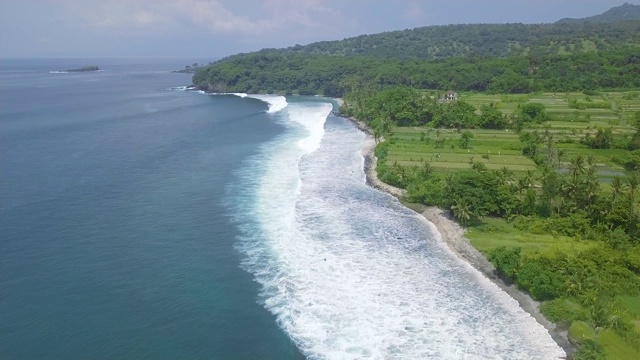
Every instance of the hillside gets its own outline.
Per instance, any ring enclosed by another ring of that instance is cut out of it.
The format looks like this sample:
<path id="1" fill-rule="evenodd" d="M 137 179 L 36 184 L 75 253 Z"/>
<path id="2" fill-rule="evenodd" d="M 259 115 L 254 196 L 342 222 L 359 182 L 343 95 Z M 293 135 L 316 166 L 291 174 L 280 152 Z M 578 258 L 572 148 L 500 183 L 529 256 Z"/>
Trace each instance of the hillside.
<path id="1" fill-rule="evenodd" d="M 635 5 L 626 3 L 620 6 L 611 8 L 610 10 L 598 15 L 579 19 L 565 18 L 558 21 L 557 23 L 608 23 L 633 20 L 640 20 L 640 5 Z"/>
<path id="2" fill-rule="evenodd" d="M 278 49 L 266 49 L 256 52 L 230 56 L 198 70 L 193 78 L 193 84 L 200 89 L 213 92 L 273 92 L 341 96 L 349 87 L 348 82 L 364 82 L 377 86 L 404 85 L 421 88 L 520 93 L 535 91 L 575 91 L 606 88 L 630 88 L 640 86 L 640 78 L 633 75 L 640 73 L 640 20 L 610 22 L 568 22 L 552 24 L 476 24 L 420 27 L 415 29 L 360 36 L 337 41 L 327 41 Z M 608 18 L 619 17 L 620 9 L 636 9 L 635 5 L 626 4 L 600 15 Z"/>
<path id="3" fill-rule="evenodd" d="M 438 61 L 405 61 L 394 59 L 380 59 L 362 56 L 320 56 L 316 55 L 256 52 L 222 60 L 196 72 L 191 80 L 198 89 L 212 92 L 293 93 L 304 95 L 322 94 L 326 96 L 340 97 L 351 88 L 366 86 L 371 88 L 400 85 L 426 89 L 449 89 L 498 93 L 526 93 L 538 91 L 558 92 L 640 87 L 640 57 L 637 46 L 622 46 L 616 49 L 594 53 L 590 52 L 565 55 L 496 58 L 486 57 L 451 58 Z"/>
<path id="4" fill-rule="evenodd" d="M 566 24 L 470 24 L 422 27 L 409 30 L 396 31 L 370 35 L 364 35 L 337 41 L 325 41 L 302 46 L 298 45 L 284 49 L 277 50 L 269 49 L 262 52 L 270 52 L 341 56 L 362 55 L 385 58 L 437 60 L 450 57 L 475 55 L 492 57 L 523 56 L 533 52 L 537 55 L 549 55 L 603 50 L 629 43 L 640 43 L 640 22 L 594 23 L 585 23 L 577 22 Z"/>

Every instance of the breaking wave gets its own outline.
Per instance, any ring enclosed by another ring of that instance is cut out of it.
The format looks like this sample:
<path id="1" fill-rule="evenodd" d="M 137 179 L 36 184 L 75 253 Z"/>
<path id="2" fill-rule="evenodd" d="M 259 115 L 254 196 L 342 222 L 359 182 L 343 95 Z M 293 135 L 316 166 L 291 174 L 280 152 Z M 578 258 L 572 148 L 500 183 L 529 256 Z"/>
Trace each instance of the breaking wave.
<path id="1" fill-rule="evenodd" d="M 248 97 L 260 100 L 265 102 L 270 106 L 267 112 L 272 113 L 277 112 L 286 108 L 288 104 L 286 99 L 284 96 L 272 95 L 243 94 L 247 97 Z"/>
<path id="2" fill-rule="evenodd" d="M 439 239 L 433 228 L 420 217 L 403 207 L 393 198 L 369 187 L 364 183 L 362 155 L 359 150 L 365 136 L 343 119 L 327 118 L 333 107 L 327 103 L 297 99 L 273 118 L 288 129 L 283 135 L 263 147 L 260 153 L 239 173 L 240 181 L 228 190 L 233 217 L 243 232 L 236 247 L 244 254 L 243 268 L 252 273 L 262 287 L 260 298 L 264 306 L 277 317 L 278 323 L 309 359 L 556 359 L 565 355 L 546 331 L 509 296 L 471 267 L 454 256 Z"/>

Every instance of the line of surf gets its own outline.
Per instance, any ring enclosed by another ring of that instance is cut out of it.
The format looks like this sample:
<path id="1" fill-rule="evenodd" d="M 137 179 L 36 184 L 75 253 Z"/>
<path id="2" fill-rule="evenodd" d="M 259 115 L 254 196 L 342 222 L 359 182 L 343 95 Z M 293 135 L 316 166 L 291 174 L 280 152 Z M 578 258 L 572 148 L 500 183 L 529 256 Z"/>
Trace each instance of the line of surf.
<path id="1" fill-rule="evenodd" d="M 241 98 L 251 98 L 259 100 L 265 102 L 268 106 L 267 113 L 275 113 L 280 111 L 286 108 L 288 104 L 286 97 L 278 95 L 246 94 L 248 93 L 208 93 L 204 91 L 200 90 L 196 90 L 191 86 L 181 86 L 177 87 L 170 88 L 170 90 L 185 91 L 193 91 L 197 92 L 201 94 L 218 96 L 223 95 L 230 95 L 237 96 Z"/>
<path id="2" fill-rule="evenodd" d="M 282 110 L 287 107 L 288 103 L 284 96 L 274 95 L 244 94 L 246 93 L 233 93 L 233 95 L 239 96 L 243 98 L 246 97 L 257 99 L 267 103 L 269 107 L 267 111 L 269 113 L 275 113 Z"/>
<path id="3" fill-rule="evenodd" d="M 240 180 L 231 191 L 235 203 L 233 214 L 243 233 L 236 246 L 246 256 L 242 264 L 262 286 L 261 299 L 265 307 L 277 317 L 278 323 L 306 355 L 313 359 L 358 358 L 391 359 L 399 358 L 482 359 L 508 358 L 553 359 L 564 354 L 537 323 L 519 308 L 516 303 L 485 279 L 478 279 L 476 274 L 449 253 L 414 214 L 366 186 L 362 179 L 361 134 L 325 123 L 331 107 L 309 102 L 305 104 L 294 101 L 274 119 L 290 128 L 282 136 L 263 147 L 260 154 L 244 167 Z"/>

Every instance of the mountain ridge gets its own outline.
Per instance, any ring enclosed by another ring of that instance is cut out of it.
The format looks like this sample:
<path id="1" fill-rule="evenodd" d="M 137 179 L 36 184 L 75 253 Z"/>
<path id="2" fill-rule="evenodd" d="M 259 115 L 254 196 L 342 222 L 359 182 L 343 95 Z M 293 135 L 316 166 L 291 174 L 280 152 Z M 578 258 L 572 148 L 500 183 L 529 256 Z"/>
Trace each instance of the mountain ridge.
<path id="1" fill-rule="evenodd" d="M 595 23 L 607 23 L 619 21 L 640 20 L 640 5 L 636 5 L 628 3 L 624 3 L 623 5 L 616 7 L 610 9 L 601 14 L 583 18 L 564 18 L 556 22 L 557 24 L 568 23 L 584 23 L 588 22 Z"/>
<path id="2" fill-rule="evenodd" d="M 325 41 L 279 49 L 268 49 L 226 57 L 196 71 L 192 80 L 194 87 L 211 92 L 250 92 L 316 94 L 339 96 L 360 81 L 381 86 L 402 85 L 425 88 L 454 88 L 459 90 L 516 93 L 546 90 L 551 91 L 572 91 L 584 89 L 640 87 L 640 56 L 640 20 L 607 22 L 571 22 L 547 24 L 476 24 L 432 26 L 354 37 L 336 41 Z"/>

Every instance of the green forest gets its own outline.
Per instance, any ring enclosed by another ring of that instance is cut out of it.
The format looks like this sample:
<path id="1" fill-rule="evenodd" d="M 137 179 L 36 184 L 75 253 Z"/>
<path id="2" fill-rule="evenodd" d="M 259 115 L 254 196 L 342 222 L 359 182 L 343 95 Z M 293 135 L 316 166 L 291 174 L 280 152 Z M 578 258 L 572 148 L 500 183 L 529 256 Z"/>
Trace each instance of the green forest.
<path id="1" fill-rule="evenodd" d="M 195 71 L 192 85 L 207 92 L 234 92 L 315 95 L 344 98 L 341 114 L 366 122 L 378 143 L 376 149 L 378 177 L 384 182 L 407 190 L 404 201 L 439 207 L 450 212 L 467 229 L 471 242 L 491 260 L 499 276 L 542 302 L 541 311 L 550 320 L 566 328 L 578 349 L 572 359 L 640 359 L 640 20 L 627 20 L 629 14 L 636 16 L 640 7 L 626 4 L 586 21 L 564 19 L 554 24 L 495 24 L 434 26 L 378 34 L 229 56 Z M 444 98 L 446 90 L 454 90 L 460 97 L 452 101 Z"/>
<path id="2" fill-rule="evenodd" d="M 482 57 L 541 56 L 587 52 L 599 52 L 629 44 L 637 44 L 640 39 L 637 21 L 628 20 L 603 23 L 593 23 L 519 24 L 468 24 L 432 26 L 360 36 L 337 41 L 326 41 L 313 43 L 305 46 L 299 45 L 283 49 L 263 49 L 258 54 L 280 54 L 284 55 L 297 54 L 329 56 L 369 56 L 374 58 L 412 60 L 435 60 L 453 57 L 478 56 Z M 243 57 L 248 54 L 239 54 L 229 58 Z"/>
<path id="3" fill-rule="evenodd" d="M 256 53 L 219 62 L 196 72 L 193 78 L 194 86 L 206 91 L 217 92 L 277 93 L 308 95 L 322 94 L 326 96 L 341 97 L 352 88 L 354 83 L 366 82 L 378 86 L 402 85 L 425 89 L 455 89 L 459 91 L 474 91 L 498 93 L 526 93 L 538 91 L 552 91 L 561 92 L 608 88 L 640 88 L 640 54 L 638 46 L 628 46 L 596 53 L 589 52 L 567 55 L 558 55 L 539 57 L 486 58 L 482 57 L 452 58 L 439 61 L 407 61 L 378 59 L 370 57 L 337 57 L 300 54 Z"/>
<path id="4" fill-rule="evenodd" d="M 477 91 L 499 93 L 525 93 L 537 91 L 576 91 L 609 88 L 638 88 L 640 81 L 636 75 L 640 72 L 640 20 L 610 23 L 580 23 L 529 25 L 517 24 L 436 26 L 364 36 L 331 42 L 323 42 L 283 49 L 265 49 L 257 52 L 230 56 L 198 70 L 193 78 L 193 84 L 200 89 L 211 92 L 238 92 L 341 96 L 350 89 L 354 81 L 383 86 L 403 85 L 423 89 L 455 89 L 459 91 Z"/>

